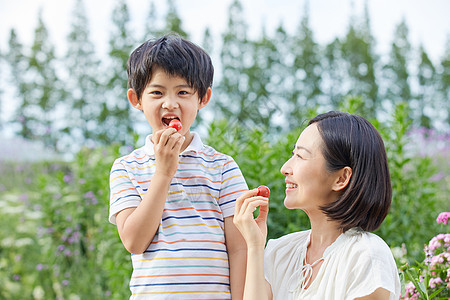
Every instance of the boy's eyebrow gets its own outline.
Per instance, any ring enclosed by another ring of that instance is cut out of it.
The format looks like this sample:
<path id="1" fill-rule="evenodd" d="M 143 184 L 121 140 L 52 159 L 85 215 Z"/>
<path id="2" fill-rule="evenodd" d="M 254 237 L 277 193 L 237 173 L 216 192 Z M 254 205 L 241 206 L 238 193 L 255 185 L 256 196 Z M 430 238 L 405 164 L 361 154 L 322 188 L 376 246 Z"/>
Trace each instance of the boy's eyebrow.
<path id="1" fill-rule="evenodd" d="M 149 84 L 148 87 L 162 88 L 166 88 L 165 86 L 157 84 Z M 177 85 L 176 88 L 191 88 L 191 86 L 187 84 L 180 84 L 182 85 Z"/>

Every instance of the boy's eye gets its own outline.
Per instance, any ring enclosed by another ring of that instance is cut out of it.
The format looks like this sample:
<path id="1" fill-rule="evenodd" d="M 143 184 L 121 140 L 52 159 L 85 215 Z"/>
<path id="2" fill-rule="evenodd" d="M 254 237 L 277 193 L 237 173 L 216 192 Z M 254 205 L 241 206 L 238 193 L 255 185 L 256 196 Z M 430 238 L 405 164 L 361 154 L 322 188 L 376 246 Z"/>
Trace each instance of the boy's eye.
<path id="1" fill-rule="evenodd" d="M 190 93 L 187 91 L 183 91 L 185 90 L 181 91 L 178 93 L 181 95 L 187 95 Z"/>
<path id="2" fill-rule="evenodd" d="M 153 91 L 151 92 L 150 93 L 150 94 L 157 95 L 161 95 L 163 94 L 159 91 Z"/>

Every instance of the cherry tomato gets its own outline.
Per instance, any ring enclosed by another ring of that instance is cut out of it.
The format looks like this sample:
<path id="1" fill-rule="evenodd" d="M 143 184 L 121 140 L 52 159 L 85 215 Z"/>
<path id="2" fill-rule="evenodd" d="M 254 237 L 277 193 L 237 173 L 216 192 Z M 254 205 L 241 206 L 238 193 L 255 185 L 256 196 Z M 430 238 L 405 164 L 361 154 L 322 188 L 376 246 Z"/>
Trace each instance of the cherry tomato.
<path id="1" fill-rule="evenodd" d="M 182 127 L 182 126 L 181 122 L 177 119 L 172 119 L 174 120 L 171 120 L 168 126 L 173 128 L 177 130 L 178 131 L 180 131 Z"/>
<path id="2" fill-rule="evenodd" d="M 268 198 L 270 195 L 270 191 L 268 187 L 263 185 L 258 187 L 258 192 L 257 196 L 260 196 Z"/>

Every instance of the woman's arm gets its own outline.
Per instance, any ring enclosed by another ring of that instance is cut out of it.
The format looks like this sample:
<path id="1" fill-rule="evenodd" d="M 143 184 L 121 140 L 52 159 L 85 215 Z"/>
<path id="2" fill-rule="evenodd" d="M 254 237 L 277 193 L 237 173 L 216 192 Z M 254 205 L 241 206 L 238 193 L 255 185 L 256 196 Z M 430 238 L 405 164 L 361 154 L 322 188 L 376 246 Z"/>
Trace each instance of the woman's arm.
<path id="1" fill-rule="evenodd" d="M 367 296 L 356 298 L 354 299 L 357 300 L 388 300 L 390 296 L 390 292 L 387 290 L 383 288 L 378 288 L 371 294 Z"/>
<path id="2" fill-rule="evenodd" d="M 258 191 L 255 189 L 247 192 L 237 199 L 235 209 L 234 223 L 241 233 L 247 245 L 247 261 L 245 281 L 244 296 L 244 300 L 259 300 L 272 299 L 272 294 L 270 286 L 265 279 L 264 274 L 264 249 L 267 233 L 268 198 L 257 196 Z M 259 205 L 260 211 L 258 217 L 254 220 L 253 213 Z"/>

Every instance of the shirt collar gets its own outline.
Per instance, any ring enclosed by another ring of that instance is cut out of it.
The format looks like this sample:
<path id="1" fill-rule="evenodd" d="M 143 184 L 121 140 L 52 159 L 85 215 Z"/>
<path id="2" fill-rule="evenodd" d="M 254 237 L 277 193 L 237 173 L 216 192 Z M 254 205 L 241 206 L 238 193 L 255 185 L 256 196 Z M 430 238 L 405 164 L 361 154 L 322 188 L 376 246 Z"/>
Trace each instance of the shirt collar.
<path id="1" fill-rule="evenodd" d="M 193 134 L 193 138 L 191 142 L 188 146 L 182 153 L 189 152 L 199 152 L 204 146 L 204 145 L 199 135 L 195 132 L 190 132 Z M 144 150 L 148 155 L 153 156 L 155 155 L 153 142 L 151 141 L 152 135 L 153 134 L 151 134 L 146 137 L 145 141 Z"/>

